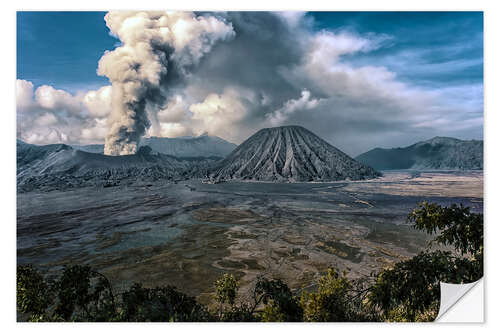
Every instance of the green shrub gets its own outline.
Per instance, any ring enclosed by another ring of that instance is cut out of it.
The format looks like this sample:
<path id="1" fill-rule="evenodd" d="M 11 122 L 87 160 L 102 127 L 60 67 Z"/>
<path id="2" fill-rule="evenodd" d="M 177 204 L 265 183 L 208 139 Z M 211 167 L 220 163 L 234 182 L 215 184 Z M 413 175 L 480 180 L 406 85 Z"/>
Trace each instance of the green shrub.
<path id="1" fill-rule="evenodd" d="M 256 284 L 255 291 L 255 295 L 262 301 L 265 306 L 262 318 L 263 321 L 285 321 L 287 322 L 302 321 L 302 309 L 297 299 L 287 285 L 282 281 L 278 279 L 273 280 L 269 280 L 265 278 L 259 278 Z"/>
<path id="2" fill-rule="evenodd" d="M 349 298 L 348 294 L 352 286 L 349 280 L 345 276 L 345 271 L 342 277 L 333 268 L 327 270 L 327 274 L 319 279 L 318 292 L 303 292 L 300 302 L 304 312 L 304 321 L 323 322 L 349 321 L 351 319 L 350 310 Z"/>
<path id="3" fill-rule="evenodd" d="M 197 321 L 212 321 L 212 318 L 204 306 L 197 303 L 194 297 L 191 297 L 176 290 L 176 288 L 171 286 L 152 288 L 144 288 L 139 284 L 135 283 L 130 289 L 122 294 L 121 310 L 119 317 L 120 321 L 144 322 L 145 321 L 157 322 L 180 321 L 188 322 Z"/>
<path id="4" fill-rule="evenodd" d="M 50 298 L 51 298 L 49 286 L 41 274 L 30 265 L 21 265 L 17 267 L 17 292 L 16 296 L 17 302 L 17 307 L 20 312 L 30 314 L 34 320 L 37 319 L 43 319 L 48 307 L 51 303 Z"/>

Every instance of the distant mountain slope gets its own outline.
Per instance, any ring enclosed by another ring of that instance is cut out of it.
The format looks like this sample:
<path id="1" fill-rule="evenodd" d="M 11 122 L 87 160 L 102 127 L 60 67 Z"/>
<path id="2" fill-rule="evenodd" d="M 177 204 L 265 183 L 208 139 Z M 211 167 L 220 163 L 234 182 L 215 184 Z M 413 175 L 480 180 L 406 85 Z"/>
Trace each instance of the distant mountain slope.
<path id="1" fill-rule="evenodd" d="M 212 156 L 225 157 L 235 149 L 236 145 L 216 136 L 203 135 L 196 137 L 187 137 L 173 138 L 157 137 L 143 138 L 140 142 L 140 146 L 149 146 L 155 151 L 164 154 L 179 157 L 208 157 Z M 93 145 L 73 145 L 72 147 L 79 150 L 87 152 L 104 154 L 104 145 L 95 144 Z"/>
<path id="2" fill-rule="evenodd" d="M 214 156 L 225 157 L 231 153 L 237 146 L 216 136 L 201 135 L 197 137 L 168 138 L 158 137 L 142 138 L 140 145 L 143 146 L 150 146 L 153 150 L 161 153 L 179 157 L 196 157 L 201 156 L 205 157 Z"/>
<path id="3" fill-rule="evenodd" d="M 380 170 L 400 169 L 443 170 L 483 170 L 483 140 L 474 140 L 466 141 L 453 138 L 443 137 L 436 137 L 429 140 L 417 143 L 407 147 L 387 149 L 376 148 L 360 155 L 356 157 L 356 160 Z"/>
<path id="4" fill-rule="evenodd" d="M 377 171 L 356 161 L 305 128 L 298 126 L 279 127 L 262 129 L 253 135 L 235 149 L 231 154 L 218 164 L 215 171 L 211 174 L 211 178 L 218 180 L 227 180 L 231 179 L 242 180 L 275 181 L 329 181 L 349 179 L 356 180 L 373 178 L 379 175 Z"/>
<path id="5" fill-rule="evenodd" d="M 26 143 L 18 139 L 16 143 L 17 157 L 17 173 L 23 170 L 26 166 L 35 161 L 44 159 L 53 154 L 57 154 L 58 152 L 73 149 L 69 146 L 64 144 L 53 144 L 41 146 L 34 145 Z"/>
<path id="6" fill-rule="evenodd" d="M 104 144 L 91 144 L 89 145 L 71 145 L 71 147 L 78 150 L 91 153 L 104 154 Z"/>
<path id="7" fill-rule="evenodd" d="M 84 152 L 63 144 L 40 146 L 28 144 L 17 140 L 17 179 L 18 191 L 22 192 L 37 189 L 58 189 L 70 187 L 111 185 L 115 185 L 121 181 L 147 180 L 148 181 L 181 179 L 206 176 L 213 164 L 220 159 L 216 157 L 208 158 L 180 158 L 158 153 L 153 153 L 150 147 L 141 147 L 136 155 L 114 156 Z"/>

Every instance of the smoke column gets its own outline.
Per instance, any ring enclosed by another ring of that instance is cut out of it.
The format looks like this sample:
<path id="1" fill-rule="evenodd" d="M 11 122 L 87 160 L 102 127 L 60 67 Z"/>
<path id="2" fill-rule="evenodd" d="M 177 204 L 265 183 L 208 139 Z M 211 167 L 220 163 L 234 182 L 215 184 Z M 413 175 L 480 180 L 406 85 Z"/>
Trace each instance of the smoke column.
<path id="1" fill-rule="evenodd" d="M 135 154 L 140 139 L 151 125 L 145 109 L 149 106 L 157 106 L 162 100 L 162 92 L 168 91 L 167 78 L 170 70 L 175 69 L 179 75 L 188 75 L 191 68 L 198 64 L 203 55 L 209 52 L 216 42 L 233 39 L 235 33 L 231 24 L 220 18 L 208 15 L 198 16 L 190 12 L 108 12 L 105 17 L 105 21 L 112 34 L 121 40 L 121 45 L 111 51 L 106 51 L 99 61 L 98 74 L 109 78 L 112 85 L 112 110 L 108 120 L 108 131 L 105 142 L 105 155 L 118 155 Z"/>

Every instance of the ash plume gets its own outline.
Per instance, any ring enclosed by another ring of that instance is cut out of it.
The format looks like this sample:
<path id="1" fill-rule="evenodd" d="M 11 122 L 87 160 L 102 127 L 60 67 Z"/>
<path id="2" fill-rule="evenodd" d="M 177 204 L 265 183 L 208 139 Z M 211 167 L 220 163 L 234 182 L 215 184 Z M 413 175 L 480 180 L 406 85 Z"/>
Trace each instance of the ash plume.
<path id="1" fill-rule="evenodd" d="M 198 16 L 190 12 L 109 12 L 105 17 L 106 23 L 112 34 L 121 40 L 121 45 L 111 51 L 106 51 L 99 61 L 98 74 L 108 77 L 112 85 L 112 110 L 108 120 L 108 131 L 105 141 L 105 155 L 123 155 L 135 153 L 140 139 L 151 125 L 147 115 L 147 108 L 159 108 L 164 101 L 168 86 L 168 77 L 172 71 L 181 76 L 186 76 L 193 67 L 198 64 L 203 55 L 209 52 L 215 43 L 233 38 L 235 34 L 232 25 L 219 17 L 204 15 Z"/>

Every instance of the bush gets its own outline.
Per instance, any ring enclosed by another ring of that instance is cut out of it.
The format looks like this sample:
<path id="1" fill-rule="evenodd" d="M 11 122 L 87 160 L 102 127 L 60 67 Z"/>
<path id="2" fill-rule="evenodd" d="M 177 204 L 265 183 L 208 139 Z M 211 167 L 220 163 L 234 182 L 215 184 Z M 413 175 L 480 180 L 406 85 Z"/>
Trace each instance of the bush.
<path id="1" fill-rule="evenodd" d="M 70 320 L 77 321 L 107 321 L 114 318 L 116 315 L 115 301 L 111 286 L 106 277 L 97 272 L 91 270 L 89 266 L 68 266 L 64 268 L 62 275 L 59 280 L 54 283 L 57 290 L 57 302 L 55 306 L 54 314 L 66 321 Z"/>
<path id="2" fill-rule="evenodd" d="M 171 286 L 152 288 L 144 288 L 139 284 L 135 283 L 130 289 L 122 294 L 122 298 L 121 309 L 119 317 L 120 321 L 144 322 L 146 321 L 157 322 L 180 321 L 186 322 L 201 321 L 212 321 L 213 319 L 205 308 L 196 302 L 195 298 L 186 295 L 176 290 L 176 288 Z"/>
<path id="3" fill-rule="evenodd" d="M 334 269 L 330 268 L 327 272 L 326 276 L 320 277 L 319 282 L 318 291 L 310 293 L 303 292 L 300 302 L 304 312 L 304 321 L 323 322 L 349 321 L 351 317 L 349 306 L 349 299 L 348 294 L 352 286 L 349 280 L 345 276 L 345 271 L 342 277 Z"/>
<path id="4" fill-rule="evenodd" d="M 49 285 L 46 282 L 42 275 L 30 265 L 17 267 L 17 293 L 16 298 L 18 310 L 23 313 L 30 314 L 33 320 L 43 320 L 48 307 L 50 304 L 50 298 L 51 298 Z"/>
<path id="5" fill-rule="evenodd" d="M 259 299 L 258 304 L 261 300 L 265 306 L 262 316 L 262 321 L 286 321 L 288 322 L 301 321 L 303 312 L 298 300 L 292 293 L 288 286 L 282 281 L 278 279 L 274 280 L 269 280 L 265 278 L 259 278 L 256 284 L 255 290 L 255 294 Z"/>

